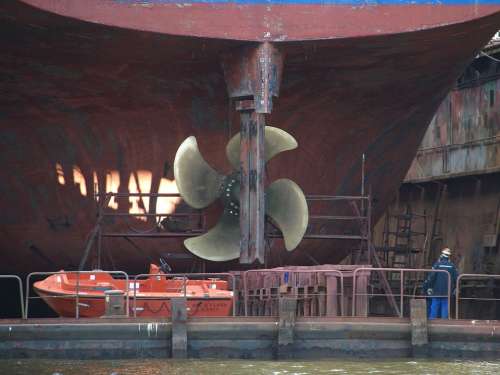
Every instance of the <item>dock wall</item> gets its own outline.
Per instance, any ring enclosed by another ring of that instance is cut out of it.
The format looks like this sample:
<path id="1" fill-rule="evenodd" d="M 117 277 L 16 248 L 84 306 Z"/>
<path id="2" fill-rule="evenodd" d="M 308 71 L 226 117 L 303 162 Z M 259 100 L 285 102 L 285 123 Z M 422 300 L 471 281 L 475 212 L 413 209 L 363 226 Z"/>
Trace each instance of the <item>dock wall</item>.
<path id="1" fill-rule="evenodd" d="M 279 318 L 200 318 L 187 321 L 187 358 L 235 358 L 252 359 L 299 358 L 304 359 L 346 357 L 388 358 L 420 356 L 439 357 L 491 358 L 500 356 L 500 323 L 496 321 L 436 321 L 428 324 L 429 343 L 416 349 L 412 344 L 412 327 L 409 319 L 386 318 L 339 318 L 297 319 L 293 331 L 293 341 L 287 345 L 278 345 Z M 82 320 L 44 319 L 37 321 L 8 320 L 0 322 L 0 358 L 64 358 L 93 359 L 143 358 L 170 358 L 172 351 L 172 322 L 163 320 L 103 319 Z"/>

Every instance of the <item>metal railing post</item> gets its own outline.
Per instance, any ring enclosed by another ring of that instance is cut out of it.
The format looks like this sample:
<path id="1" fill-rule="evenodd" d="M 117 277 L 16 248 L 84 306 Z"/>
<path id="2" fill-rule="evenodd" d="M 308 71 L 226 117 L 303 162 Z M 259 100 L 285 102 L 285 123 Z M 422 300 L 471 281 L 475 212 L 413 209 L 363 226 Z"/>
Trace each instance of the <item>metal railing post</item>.
<path id="1" fill-rule="evenodd" d="M 245 271 L 244 273 L 243 271 L 243 275 L 244 293 L 244 305 L 245 317 L 248 317 L 248 298 L 247 279 L 247 273 L 250 271 Z M 279 295 L 278 293 L 278 299 L 279 297 L 280 293 Z"/>
<path id="2" fill-rule="evenodd" d="M 404 271 L 405 270 L 401 269 L 400 274 L 400 314 L 400 318 L 403 318 L 404 300 Z"/>
<path id="3" fill-rule="evenodd" d="M 233 314 L 232 312 L 233 317 L 236 316 L 236 298 L 235 294 L 236 288 L 236 282 L 234 274 L 230 274 L 232 279 L 232 283 L 233 301 Z"/>
<path id="4" fill-rule="evenodd" d="M 183 279 L 183 284 L 184 298 L 186 298 L 187 294 L 187 278 L 184 274 Z"/>
<path id="5" fill-rule="evenodd" d="M 21 314 L 21 318 L 23 319 L 25 318 L 24 303 L 23 292 L 22 281 L 20 278 L 20 277 L 14 275 L 17 281 L 19 286 L 20 304 Z"/>
<path id="6" fill-rule="evenodd" d="M 137 286 L 136 288 L 137 282 L 137 277 L 140 275 L 136 275 L 133 280 L 133 315 L 135 319 L 137 316 Z"/>
<path id="7" fill-rule="evenodd" d="M 356 305 L 357 287 L 357 274 L 360 268 L 356 268 L 353 273 L 353 288 L 352 307 L 352 315 L 353 317 L 356 316 Z"/>
<path id="8" fill-rule="evenodd" d="M 29 300 L 30 284 L 30 280 L 32 273 L 31 273 L 27 275 L 26 280 L 26 284 L 25 303 L 25 319 L 28 319 L 29 309 Z"/>
<path id="9" fill-rule="evenodd" d="M 463 275 L 459 275 L 456 282 L 456 294 L 455 309 L 456 307 L 455 315 L 455 319 L 459 320 L 459 309 L 460 291 L 460 283 L 462 276 Z"/>
<path id="10" fill-rule="evenodd" d="M 126 306 L 126 316 L 127 318 L 130 317 L 130 300 L 129 302 L 130 294 L 130 284 L 129 277 L 127 273 L 123 272 L 125 276 L 126 290 L 125 289 L 126 295 L 126 302 L 125 300 Z M 135 282 L 134 285 L 134 290 L 136 289 L 135 286 Z"/>
<path id="11" fill-rule="evenodd" d="M 447 272 L 447 287 L 448 285 L 447 292 L 448 290 L 447 297 L 447 310 L 448 321 L 451 317 L 451 310 L 450 306 L 451 300 L 451 277 L 449 272 Z"/>
<path id="12" fill-rule="evenodd" d="M 341 291 L 341 295 L 340 293 L 341 299 L 341 316 L 343 317 L 345 314 L 345 309 L 344 292 L 344 277 L 342 273 L 340 273 Z"/>
<path id="13" fill-rule="evenodd" d="M 75 317 L 77 319 L 79 319 L 79 282 L 80 280 L 79 276 L 80 276 L 79 270 L 76 274 L 77 277 L 76 282 L 76 295 L 75 302 L 76 300 Z"/>

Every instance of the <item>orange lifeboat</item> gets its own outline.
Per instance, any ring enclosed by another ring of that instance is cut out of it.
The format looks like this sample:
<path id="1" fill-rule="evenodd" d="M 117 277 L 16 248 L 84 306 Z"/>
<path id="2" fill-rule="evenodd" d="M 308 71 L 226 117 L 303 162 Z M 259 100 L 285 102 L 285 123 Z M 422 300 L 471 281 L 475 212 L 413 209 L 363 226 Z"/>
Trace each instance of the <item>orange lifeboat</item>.
<path id="1" fill-rule="evenodd" d="M 37 294 L 57 313 L 63 317 L 76 317 L 76 296 L 78 291 L 79 316 L 91 318 L 104 316 L 105 310 L 105 299 L 107 291 L 123 291 L 124 295 L 129 297 L 129 310 L 130 316 L 144 317 L 171 317 L 171 297 L 186 297 L 187 303 L 187 312 L 189 317 L 213 317 L 228 316 L 232 313 L 233 299 L 233 292 L 229 290 L 227 281 L 216 279 L 199 279 L 171 278 L 160 271 L 158 266 L 150 264 L 150 274 L 146 279 L 129 280 L 128 289 L 124 279 L 114 279 L 110 273 L 103 272 L 87 273 L 64 272 L 52 275 L 41 281 L 34 283 L 33 287 Z"/>

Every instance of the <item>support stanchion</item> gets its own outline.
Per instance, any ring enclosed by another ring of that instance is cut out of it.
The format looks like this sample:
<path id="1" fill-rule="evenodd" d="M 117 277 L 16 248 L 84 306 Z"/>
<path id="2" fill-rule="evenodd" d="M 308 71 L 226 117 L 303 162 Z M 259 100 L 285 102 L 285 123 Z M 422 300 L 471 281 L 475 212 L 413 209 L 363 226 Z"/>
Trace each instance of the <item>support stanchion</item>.
<path id="1" fill-rule="evenodd" d="M 412 299 L 410 302 L 411 333 L 412 352 L 414 356 L 418 356 L 424 354 L 426 354 L 428 341 L 428 333 L 427 308 L 426 299 Z"/>
<path id="2" fill-rule="evenodd" d="M 171 299 L 172 315 L 172 334 L 171 338 L 172 350 L 172 358 L 180 359 L 187 358 L 187 305 L 185 297 L 177 297 Z"/>
<path id="3" fill-rule="evenodd" d="M 294 339 L 294 332 L 296 312 L 297 302 L 297 298 L 280 298 L 279 303 L 279 330 L 278 345 L 287 345 L 293 343 Z"/>

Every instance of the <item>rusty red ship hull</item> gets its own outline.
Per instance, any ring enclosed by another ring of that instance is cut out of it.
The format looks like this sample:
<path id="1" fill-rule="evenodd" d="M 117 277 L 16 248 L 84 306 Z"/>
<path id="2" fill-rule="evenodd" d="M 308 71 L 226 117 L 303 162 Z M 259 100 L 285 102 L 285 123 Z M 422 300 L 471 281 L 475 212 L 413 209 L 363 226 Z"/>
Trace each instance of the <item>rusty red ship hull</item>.
<path id="1" fill-rule="evenodd" d="M 128 192 L 130 175 L 138 171 L 151 172 L 151 191 L 158 191 L 162 178 L 173 179 L 171 168 L 178 145 L 188 136 L 196 135 L 201 152 L 210 164 L 224 173 L 231 170 L 223 152 L 226 143 L 239 129 L 239 120 L 228 94 L 219 56 L 238 47 L 271 40 L 286 55 L 280 94 L 266 123 L 286 130 L 298 140 L 299 149 L 284 153 L 269 163 L 266 178 L 270 181 L 283 177 L 296 181 L 307 194 L 360 194 L 361 154 L 366 154 L 366 180 L 374 200 L 374 219 L 378 218 L 401 183 L 434 112 L 468 62 L 500 26 L 500 3 L 420 4 L 345 5 L 239 3 L 172 3 L 161 1 L 96 1 L 11 0 L 0 3 L 0 91 L 0 211 L 0 251 L 2 258 L 0 272 L 67 269 L 77 267 L 87 236 L 95 222 L 96 207 L 92 193 L 106 190 L 106 176 L 114 170 L 119 192 Z M 134 246 L 118 238 L 107 242 L 117 268 L 137 271 L 162 252 L 186 252 L 179 239 L 143 240 Z M 341 261 L 350 248 L 329 240 L 304 240 L 295 252 L 283 252 L 281 241 L 275 241 L 270 264 L 310 264 L 312 258 L 321 263 Z M 129 212 L 130 202 L 117 201 L 117 211 Z M 232 263 L 216 265 L 212 269 L 235 267 Z"/>

